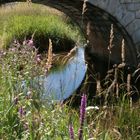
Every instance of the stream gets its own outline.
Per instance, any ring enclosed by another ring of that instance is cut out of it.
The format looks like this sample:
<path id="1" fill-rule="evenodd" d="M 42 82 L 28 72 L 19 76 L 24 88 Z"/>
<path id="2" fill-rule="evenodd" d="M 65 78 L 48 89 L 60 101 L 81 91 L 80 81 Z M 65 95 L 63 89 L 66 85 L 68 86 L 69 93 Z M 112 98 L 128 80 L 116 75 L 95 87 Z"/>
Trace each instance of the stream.
<path id="1" fill-rule="evenodd" d="M 31 83 L 32 88 L 33 88 L 38 91 L 39 91 L 41 99 L 57 101 L 62 101 L 66 99 L 72 95 L 81 84 L 85 76 L 87 68 L 87 66 L 85 62 L 85 57 L 84 53 L 85 49 L 84 47 L 76 47 L 76 52 L 68 61 L 62 68 L 57 70 L 57 67 L 55 71 L 51 71 L 47 76 L 39 76 L 34 78 Z"/>

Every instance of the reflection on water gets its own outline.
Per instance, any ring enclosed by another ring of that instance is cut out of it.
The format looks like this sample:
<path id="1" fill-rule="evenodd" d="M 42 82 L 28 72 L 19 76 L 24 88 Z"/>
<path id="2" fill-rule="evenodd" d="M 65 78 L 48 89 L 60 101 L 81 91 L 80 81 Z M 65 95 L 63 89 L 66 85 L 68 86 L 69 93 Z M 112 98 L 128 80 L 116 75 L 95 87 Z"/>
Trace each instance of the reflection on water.
<path id="1" fill-rule="evenodd" d="M 36 89 L 38 90 L 39 89 L 42 94 L 42 99 L 57 100 L 61 101 L 67 98 L 79 87 L 85 76 L 85 75 L 87 68 L 86 64 L 85 63 L 84 48 L 82 47 L 78 47 L 77 46 L 75 55 L 69 60 L 65 66 L 61 69 L 56 70 L 51 72 L 46 76 L 40 76 L 35 78 L 32 82 L 32 86 Z"/>

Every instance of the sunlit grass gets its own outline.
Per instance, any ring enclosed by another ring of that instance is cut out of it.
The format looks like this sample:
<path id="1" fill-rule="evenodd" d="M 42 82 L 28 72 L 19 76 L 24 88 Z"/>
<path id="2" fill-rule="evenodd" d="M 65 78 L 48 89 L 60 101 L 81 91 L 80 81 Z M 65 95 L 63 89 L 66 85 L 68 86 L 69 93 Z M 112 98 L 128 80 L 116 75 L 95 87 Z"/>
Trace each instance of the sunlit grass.
<path id="1" fill-rule="evenodd" d="M 0 8 L 0 25 L 1 23 L 0 30 L 0 37 L 1 37 L 0 41 L 1 43 L 4 47 L 8 45 L 15 39 L 23 40 L 25 37 L 27 38 L 33 34 L 34 34 L 34 39 L 39 42 L 41 38 L 43 40 L 48 40 L 48 38 L 52 38 L 58 42 L 63 39 L 68 40 L 72 42 L 76 42 L 78 38 L 79 41 L 83 40 L 83 38 L 81 34 L 79 29 L 71 24 L 68 24 L 66 19 L 62 13 L 56 11 L 49 8 L 44 8 L 44 6 L 38 5 L 40 6 L 33 4 L 29 5 L 22 3 L 24 4 L 17 4 L 17 7 L 16 5 L 12 8 L 8 7 Z"/>

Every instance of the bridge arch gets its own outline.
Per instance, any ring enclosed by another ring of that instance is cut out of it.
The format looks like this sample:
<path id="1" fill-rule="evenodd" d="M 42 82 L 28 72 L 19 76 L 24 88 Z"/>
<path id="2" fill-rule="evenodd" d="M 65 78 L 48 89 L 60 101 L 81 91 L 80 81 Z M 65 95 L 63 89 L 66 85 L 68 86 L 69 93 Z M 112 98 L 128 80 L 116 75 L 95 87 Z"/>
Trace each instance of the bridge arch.
<path id="1" fill-rule="evenodd" d="M 136 15 L 134 18 L 134 16 L 137 12 L 132 12 L 127 9 L 130 9 L 130 5 L 137 4 L 132 2 L 130 3 L 126 1 L 130 1 L 128 0 L 115 0 L 117 1 L 111 0 L 85 0 L 85 2 L 86 6 L 84 15 L 82 17 L 83 1 L 84 0 L 57 0 L 53 1 L 49 0 L 48 1 L 42 0 L 33 0 L 33 2 L 50 6 L 59 10 L 63 12 L 71 18 L 79 25 L 87 37 L 87 38 L 90 42 L 90 51 L 94 56 L 98 56 L 103 58 L 108 59 L 108 52 L 107 48 L 109 43 L 109 39 L 111 24 L 114 24 L 114 47 L 112 50 L 111 58 L 112 62 L 119 63 L 121 60 L 121 54 L 120 56 L 121 48 L 121 42 L 123 37 L 125 39 L 126 49 L 126 63 L 129 65 L 137 65 L 138 61 L 138 52 L 140 40 L 138 36 L 135 36 L 140 33 L 138 31 L 139 27 L 138 29 L 140 19 L 136 19 Z M 140 2 L 137 2 L 139 6 Z M 135 22 L 135 28 L 133 28 Z M 87 30 L 89 31 L 87 34 Z M 136 9 L 138 9 L 137 6 Z"/>

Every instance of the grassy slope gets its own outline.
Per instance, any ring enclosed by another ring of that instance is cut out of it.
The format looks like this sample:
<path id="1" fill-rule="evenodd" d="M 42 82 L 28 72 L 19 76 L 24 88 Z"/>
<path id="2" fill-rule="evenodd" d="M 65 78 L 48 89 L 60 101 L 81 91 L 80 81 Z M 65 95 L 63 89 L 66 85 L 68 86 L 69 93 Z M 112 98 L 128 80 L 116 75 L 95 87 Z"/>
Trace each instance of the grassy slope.
<path id="1" fill-rule="evenodd" d="M 62 13 L 57 11 L 58 10 L 53 10 L 49 8 L 44 7 L 44 6 L 32 4 L 30 5 L 23 3 L 12 7 L 13 8 L 8 7 L 0 8 L 0 39 L 1 37 L 0 42 L 5 46 L 6 46 L 15 38 L 20 39 L 25 37 L 30 36 L 35 32 L 35 39 L 39 38 L 43 35 L 44 40 L 49 38 L 66 39 L 71 40 L 74 42 L 76 42 L 78 38 L 81 40 L 83 39 L 80 32 L 78 28 L 66 23 L 66 19 Z"/>

